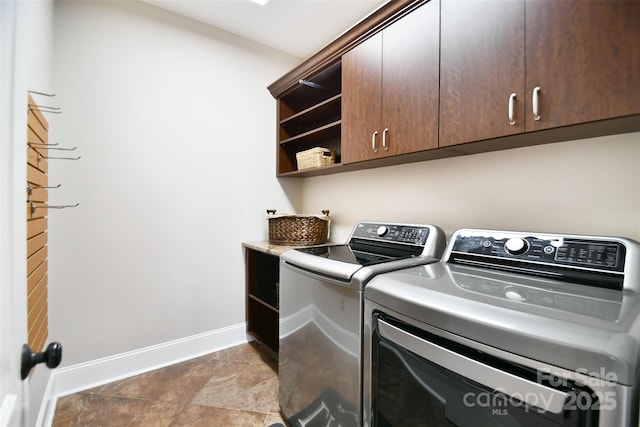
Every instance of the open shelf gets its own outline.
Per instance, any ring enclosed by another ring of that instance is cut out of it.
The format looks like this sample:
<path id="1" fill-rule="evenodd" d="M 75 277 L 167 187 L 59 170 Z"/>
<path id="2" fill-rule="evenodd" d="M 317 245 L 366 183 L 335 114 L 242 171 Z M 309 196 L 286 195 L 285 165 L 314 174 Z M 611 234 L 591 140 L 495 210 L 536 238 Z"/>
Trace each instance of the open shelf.
<path id="1" fill-rule="evenodd" d="M 247 333 L 254 337 L 257 341 L 271 350 L 274 354 L 278 354 L 279 344 L 279 330 L 278 326 L 279 318 L 279 313 L 271 307 L 252 298 L 247 299 L 247 315 L 248 319 L 247 326 Z"/>
<path id="2" fill-rule="evenodd" d="M 326 125 L 339 122 L 341 118 L 341 93 L 322 102 L 289 117 L 280 122 L 281 130 L 281 144 L 299 135 L 305 134 L 317 129 L 320 129 Z"/>
<path id="3" fill-rule="evenodd" d="M 252 249 L 245 248 L 246 280 L 246 309 L 247 333 L 272 352 L 274 356 L 278 354 L 279 306 L 278 284 L 279 280 L 279 257 Z"/>
<path id="4" fill-rule="evenodd" d="M 318 142 L 327 141 L 340 134 L 341 121 L 340 120 L 315 128 L 287 139 L 280 142 L 281 145 L 296 142 L 303 144 L 304 146 L 308 145 L 312 145 Z"/>
<path id="5" fill-rule="evenodd" d="M 339 162 L 341 150 L 341 107 L 342 103 L 341 88 L 341 62 L 339 60 L 307 79 L 302 79 L 296 87 L 278 99 L 278 163 L 277 174 L 281 175 L 297 171 L 296 153 L 317 147 L 329 148 L 336 151 L 336 163 Z"/>

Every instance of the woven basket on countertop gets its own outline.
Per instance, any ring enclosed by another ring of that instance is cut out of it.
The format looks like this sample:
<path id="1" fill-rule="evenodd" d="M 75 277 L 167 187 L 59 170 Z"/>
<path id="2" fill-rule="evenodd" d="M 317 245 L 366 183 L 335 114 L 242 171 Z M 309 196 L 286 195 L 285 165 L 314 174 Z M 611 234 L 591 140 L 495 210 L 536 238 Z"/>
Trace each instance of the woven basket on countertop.
<path id="1" fill-rule="evenodd" d="M 269 243 L 279 245 L 306 246 L 316 245 L 324 243 L 328 240 L 329 236 L 330 219 L 328 210 L 322 210 L 323 215 L 308 215 L 276 214 L 276 210 L 267 210 L 269 226 Z"/>
<path id="2" fill-rule="evenodd" d="M 316 147 L 311 149 L 296 153 L 297 169 L 300 170 L 327 166 L 335 163 L 336 153 L 337 151 L 321 147 Z"/>

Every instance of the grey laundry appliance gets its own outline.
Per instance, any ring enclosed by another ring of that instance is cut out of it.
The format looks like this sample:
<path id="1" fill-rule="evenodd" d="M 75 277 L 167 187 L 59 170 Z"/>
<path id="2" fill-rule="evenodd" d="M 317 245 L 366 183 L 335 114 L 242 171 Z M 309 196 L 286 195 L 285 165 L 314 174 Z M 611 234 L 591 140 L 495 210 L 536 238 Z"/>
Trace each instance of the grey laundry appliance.
<path id="1" fill-rule="evenodd" d="M 362 400 L 362 363 L 363 291 L 371 279 L 381 273 L 438 261 L 446 245 L 444 232 L 434 225 L 386 223 L 363 221 L 355 225 L 346 244 L 294 249 L 286 252 L 280 258 L 279 386 L 279 400 L 282 414 L 291 426 L 300 427 L 322 425 L 349 427 L 361 425 Z"/>
<path id="2" fill-rule="evenodd" d="M 365 287 L 364 376 L 364 426 L 557 427 L 638 427 L 640 360 L 640 252 L 638 243 L 625 238 L 507 231 L 462 229 L 452 235 L 441 262 L 378 275 Z"/>

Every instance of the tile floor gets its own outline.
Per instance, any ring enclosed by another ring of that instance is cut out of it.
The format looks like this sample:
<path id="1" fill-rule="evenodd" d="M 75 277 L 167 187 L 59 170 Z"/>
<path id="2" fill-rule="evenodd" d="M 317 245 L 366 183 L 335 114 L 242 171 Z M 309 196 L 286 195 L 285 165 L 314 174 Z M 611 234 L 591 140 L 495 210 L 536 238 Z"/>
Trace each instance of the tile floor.
<path id="1" fill-rule="evenodd" d="M 262 427 L 284 422 L 279 414 L 277 362 L 264 353 L 256 343 L 248 343 L 191 360 L 63 397 L 58 399 L 52 427 L 105 427 L 109 426 L 128 427 L 174 427 L 189 426 Z"/>

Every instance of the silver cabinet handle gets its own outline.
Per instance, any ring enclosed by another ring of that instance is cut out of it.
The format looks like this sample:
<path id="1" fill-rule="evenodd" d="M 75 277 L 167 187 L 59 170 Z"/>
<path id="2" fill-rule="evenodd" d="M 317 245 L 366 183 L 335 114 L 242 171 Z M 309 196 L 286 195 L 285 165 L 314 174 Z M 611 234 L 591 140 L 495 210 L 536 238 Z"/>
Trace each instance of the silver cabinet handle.
<path id="1" fill-rule="evenodd" d="M 540 87 L 536 87 L 533 89 L 532 100 L 532 104 L 533 116 L 534 120 L 538 121 L 542 118 L 539 114 L 539 110 L 538 103 L 539 93 L 541 89 Z"/>
<path id="2" fill-rule="evenodd" d="M 378 133 L 379 132 L 375 131 L 374 132 L 372 135 L 372 148 L 374 153 L 377 153 L 378 150 L 376 146 L 376 137 Z"/>
<path id="3" fill-rule="evenodd" d="M 509 98 L 508 107 L 508 114 L 509 124 L 513 127 L 516 123 L 514 119 L 514 101 L 516 97 L 516 93 L 512 93 Z"/>
<path id="4" fill-rule="evenodd" d="M 386 127 L 383 131 L 383 135 L 382 144 L 385 151 L 387 151 L 389 148 L 387 144 L 386 139 L 389 129 L 387 128 Z"/>

